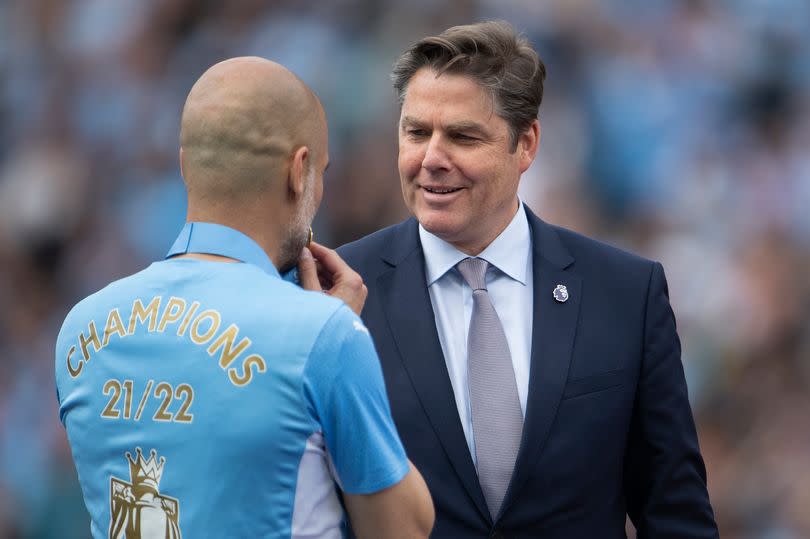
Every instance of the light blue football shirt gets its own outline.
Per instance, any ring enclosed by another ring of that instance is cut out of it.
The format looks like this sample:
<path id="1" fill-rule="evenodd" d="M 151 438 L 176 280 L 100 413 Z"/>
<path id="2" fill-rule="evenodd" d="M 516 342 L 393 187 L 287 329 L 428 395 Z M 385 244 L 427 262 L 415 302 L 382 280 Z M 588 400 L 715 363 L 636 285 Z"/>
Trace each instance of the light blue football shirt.
<path id="1" fill-rule="evenodd" d="M 321 293 L 306 291 L 281 279 L 267 255 L 252 239 L 234 229 L 210 223 L 187 223 L 165 260 L 154 263 L 139 273 L 113 283 L 74 306 L 64 322 L 56 344 L 56 383 L 60 409 L 90 517 L 93 537 L 341 537 L 345 532 L 344 514 L 335 489 L 355 494 L 376 492 L 398 483 L 408 472 L 408 462 L 391 417 L 378 358 L 365 326 L 345 304 Z M 242 263 L 215 262 L 171 256 L 189 252 L 227 256 Z"/>

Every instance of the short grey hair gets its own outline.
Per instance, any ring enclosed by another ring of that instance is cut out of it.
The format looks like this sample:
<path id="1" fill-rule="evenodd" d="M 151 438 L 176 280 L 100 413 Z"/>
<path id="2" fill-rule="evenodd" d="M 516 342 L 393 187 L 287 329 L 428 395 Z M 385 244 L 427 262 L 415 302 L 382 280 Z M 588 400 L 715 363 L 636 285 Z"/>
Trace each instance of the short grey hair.
<path id="1" fill-rule="evenodd" d="M 518 34 L 511 24 L 501 21 L 487 21 L 470 25 L 451 27 L 437 36 L 426 37 L 411 45 L 394 63 L 391 77 L 401 106 L 404 101 L 409 81 L 420 68 L 428 67 L 440 75 L 445 72 L 469 77 L 492 94 L 496 113 L 509 124 L 512 152 L 516 149 L 519 135 L 526 131 L 537 117 L 543 94 L 543 86 L 546 74 L 545 65 L 524 36 Z"/>

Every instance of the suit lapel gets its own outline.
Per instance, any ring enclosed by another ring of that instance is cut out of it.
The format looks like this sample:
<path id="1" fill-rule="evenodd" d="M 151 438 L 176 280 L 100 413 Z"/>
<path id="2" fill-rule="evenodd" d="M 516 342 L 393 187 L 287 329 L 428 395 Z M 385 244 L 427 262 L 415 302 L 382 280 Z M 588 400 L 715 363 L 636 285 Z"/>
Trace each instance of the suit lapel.
<path id="1" fill-rule="evenodd" d="M 418 237 L 417 223 L 411 219 L 398 228 L 398 239 L 391 243 L 391 250 L 384 257 L 388 263 L 394 265 L 392 270 L 380 276 L 377 283 L 381 296 L 383 308 L 405 369 L 430 422 L 456 472 L 484 518 L 490 518 L 460 421 L 453 392 L 440 343 L 426 281 L 424 256 Z"/>
<path id="2" fill-rule="evenodd" d="M 558 408 L 568 376 L 580 306 L 582 288 L 580 278 L 571 271 L 564 271 L 574 260 L 560 241 L 556 232 L 526 208 L 532 234 L 533 280 L 533 326 L 527 407 L 521 444 L 511 482 L 501 509 L 501 515 L 517 496 L 535 463 L 548 436 Z M 557 285 L 566 286 L 569 296 L 566 302 L 557 302 L 551 294 Z"/>

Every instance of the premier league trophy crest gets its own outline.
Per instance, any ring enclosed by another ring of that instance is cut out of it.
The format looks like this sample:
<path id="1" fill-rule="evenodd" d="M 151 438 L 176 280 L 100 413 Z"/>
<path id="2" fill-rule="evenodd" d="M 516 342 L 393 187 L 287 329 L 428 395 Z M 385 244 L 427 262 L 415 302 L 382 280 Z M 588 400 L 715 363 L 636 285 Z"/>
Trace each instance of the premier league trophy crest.
<path id="1" fill-rule="evenodd" d="M 144 459 L 139 446 L 134 459 L 130 453 L 126 453 L 130 471 L 130 483 L 114 477 L 110 477 L 110 499 L 111 515 L 109 533 L 109 539 L 182 539 L 179 523 L 179 503 L 177 499 L 160 494 L 159 489 L 166 457 L 157 458 L 156 450 L 152 449 L 148 460 Z"/>

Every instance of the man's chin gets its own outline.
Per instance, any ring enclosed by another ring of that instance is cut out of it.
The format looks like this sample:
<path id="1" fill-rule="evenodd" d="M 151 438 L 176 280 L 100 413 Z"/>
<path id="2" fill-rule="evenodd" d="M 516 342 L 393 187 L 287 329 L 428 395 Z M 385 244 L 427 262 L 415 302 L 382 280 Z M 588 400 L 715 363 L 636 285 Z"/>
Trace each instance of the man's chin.
<path id="1" fill-rule="evenodd" d="M 282 264 L 280 265 L 278 269 L 279 273 L 283 274 L 288 272 L 295 268 L 297 265 L 297 260 L 293 261 L 286 261 Z"/>
<path id="2" fill-rule="evenodd" d="M 452 222 L 442 215 L 436 215 L 436 212 L 424 212 L 417 215 L 417 219 L 423 228 L 432 234 L 446 241 L 451 242 L 461 235 L 463 229 L 456 223 Z"/>
<path id="3" fill-rule="evenodd" d="M 470 233 L 474 231 L 470 225 L 465 226 L 457 222 L 450 222 L 439 220 L 435 220 L 427 219 L 418 219 L 422 227 L 431 234 L 439 238 L 459 250 L 472 256 L 477 255 L 479 251 L 475 246 L 479 244 L 475 240 L 475 236 Z"/>
<path id="4" fill-rule="evenodd" d="M 298 260 L 302 249 L 306 246 L 308 238 L 308 228 L 306 236 L 296 241 L 290 241 L 282 250 L 280 257 L 278 271 L 283 274 L 284 273 L 291 270 L 297 266 Z"/>

